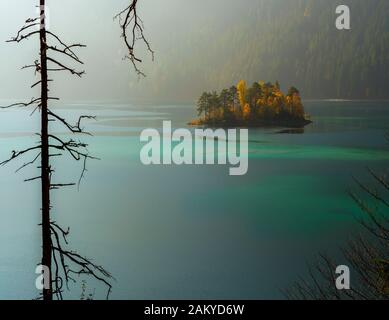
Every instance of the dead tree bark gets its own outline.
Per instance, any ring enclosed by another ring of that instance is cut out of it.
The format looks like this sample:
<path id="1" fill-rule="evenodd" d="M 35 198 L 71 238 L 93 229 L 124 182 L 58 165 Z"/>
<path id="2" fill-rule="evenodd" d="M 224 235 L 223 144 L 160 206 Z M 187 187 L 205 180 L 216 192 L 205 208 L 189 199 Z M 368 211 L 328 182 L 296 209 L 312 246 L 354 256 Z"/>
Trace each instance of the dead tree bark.
<path id="1" fill-rule="evenodd" d="M 45 0 L 40 0 L 40 40 L 41 90 L 41 175 L 42 219 L 42 265 L 47 267 L 50 270 L 52 270 L 52 264 L 51 259 L 52 249 L 50 223 L 50 173 L 49 150 L 48 125 L 48 82 L 47 59 L 47 48 L 46 25 L 46 21 Z M 53 296 L 52 293 L 51 284 L 49 289 L 43 289 L 43 300 L 52 300 Z M 52 284 L 52 276 L 50 271 L 49 276 L 49 283 Z"/>

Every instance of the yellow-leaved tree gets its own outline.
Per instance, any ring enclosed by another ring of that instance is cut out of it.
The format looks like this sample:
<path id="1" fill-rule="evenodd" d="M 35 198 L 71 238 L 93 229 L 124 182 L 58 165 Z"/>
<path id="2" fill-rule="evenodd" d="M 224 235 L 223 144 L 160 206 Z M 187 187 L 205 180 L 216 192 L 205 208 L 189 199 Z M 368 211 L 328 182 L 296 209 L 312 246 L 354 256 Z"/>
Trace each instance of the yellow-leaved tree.
<path id="1" fill-rule="evenodd" d="M 246 103 L 243 108 L 242 113 L 244 119 L 247 120 L 250 118 L 251 109 L 249 103 Z"/>
<path id="2" fill-rule="evenodd" d="M 242 80 L 237 84 L 237 88 L 239 100 L 242 112 L 243 112 L 247 103 L 246 102 L 247 86 L 245 81 L 243 80 Z"/>

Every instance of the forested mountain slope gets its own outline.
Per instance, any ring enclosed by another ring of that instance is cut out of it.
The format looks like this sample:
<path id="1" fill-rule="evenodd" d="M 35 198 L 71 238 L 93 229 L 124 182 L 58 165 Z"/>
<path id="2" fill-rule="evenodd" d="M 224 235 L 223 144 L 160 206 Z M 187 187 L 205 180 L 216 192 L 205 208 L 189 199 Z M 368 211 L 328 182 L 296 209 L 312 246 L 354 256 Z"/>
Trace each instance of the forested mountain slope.
<path id="1" fill-rule="evenodd" d="M 153 37 L 154 46 L 157 50 L 157 61 L 152 65 L 147 67 L 148 78 L 146 87 L 149 95 L 163 99 L 173 99 L 190 100 L 196 98 L 203 90 L 217 90 L 241 79 L 265 79 L 278 80 L 286 86 L 293 85 L 300 89 L 303 98 L 327 98 L 370 99 L 389 98 L 389 0 L 242 0 L 235 2 L 222 0 L 200 1 L 188 7 L 187 1 L 170 0 L 176 9 L 164 18 L 170 21 L 166 25 L 161 17 L 160 33 Z M 348 5 L 351 10 L 351 31 L 338 31 L 335 26 L 336 15 L 335 8 L 342 3 Z M 174 23 L 174 15 L 181 15 L 180 22 Z"/>

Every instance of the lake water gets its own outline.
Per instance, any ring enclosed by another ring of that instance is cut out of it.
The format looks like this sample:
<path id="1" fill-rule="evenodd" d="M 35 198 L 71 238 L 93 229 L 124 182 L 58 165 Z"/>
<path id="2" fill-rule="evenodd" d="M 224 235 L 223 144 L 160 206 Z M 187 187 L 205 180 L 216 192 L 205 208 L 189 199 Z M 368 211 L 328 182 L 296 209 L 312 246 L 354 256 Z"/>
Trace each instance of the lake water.
<path id="1" fill-rule="evenodd" d="M 280 133 L 281 129 L 249 129 L 249 170 L 246 176 L 228 176 L 228 166 L 145 166 L 140 163 L 139 154 L 142 145 L 139 141 L 139 132 L 146 127 L 162 128 L 162 120 L 171 120 L 174 127 L 186 127 L 186 123 L 195 117 L 195 107 L 191 105 L 154 106 L 98 104 L 74 104 L 58 108 L 59 113 L 72 119 L 81 114 L 95 114 L 98 118 L 96 122 L 88 122 L 86 126 L 95 136 L 85 138 L 90 144 L 89 151 L 102 160 L 89 162 L 87 175 L 80 186 L 52 192 L 53 219 L 70 228 L 70 247 L 104 265 L 115 277 L 111 299 L 260 299 L 283 298 L 281 291 L 306 272 L 306 263 L 314 260 L 318 252 L 328 252 L 341 264 L 337 249 L 359 228 L 354 216 L 360 213 L 346 192 L 356 187 L 351 176 L 367 179 L 366 167 L 383 168 L 389 163 L 389 149 L 384 137 L 389 121 L 389 102 L 306 101 L 305 105 L 314 122 L 301 134 Z M 24 162 L 0 167 L 0 299 L 33 299 L 39 294 L 35 288 L 35 266 L 40 262 L 40 205 L 39 182 L 23 183 L 24 179 L 34 176 L 35 171 L 31 168 L 15 175 L 14 170 Z M 0 159 L 6 159 L 11 150 L 16 150 L 35 142 L 34 132 L 38 129 L 38 117 L 22 110 L 2 110 L 0 114 Z M 82 168 L 80 164 L 64 159 L 55 161 L 56 175 L 61 182 L 77 181 Z M 98 284 L 90 279 L 87 283 L 88 292 L 94 292 L 96 299 L 105 297 L 105 290 Z M 65 295 L 69 298 L 80 298 L 81 286 L 79 282 Z M 61 134 L 63 129 L 53 128 Z"/>

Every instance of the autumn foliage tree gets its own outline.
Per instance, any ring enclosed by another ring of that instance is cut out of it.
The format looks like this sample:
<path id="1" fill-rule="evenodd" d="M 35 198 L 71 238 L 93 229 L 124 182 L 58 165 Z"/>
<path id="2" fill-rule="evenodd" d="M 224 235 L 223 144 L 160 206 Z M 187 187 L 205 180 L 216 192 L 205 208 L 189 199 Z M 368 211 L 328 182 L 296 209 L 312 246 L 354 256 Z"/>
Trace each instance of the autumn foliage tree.
<path id="1" fill-rule="evenodd" d="M 198 106 L 199 120 L 192 122 L 192 124 L 245 125 L 275 125 L 279 124 L 290 125 L 303 126 L 309 123 L 308 117 L 305 113 L 301 98 L 300 93 L 296 88 L 291 87 L 286 95 L 281 90 L 278 81 L 275 84 L 262 82 L 256 82 L 249 88 L 245 81 L 241 79 L 235 88 L 235 85 L 229 89 L 223 89 L 216 98 L 215 93 L 204 92 L 201 96 L 198 102 Z"/>

